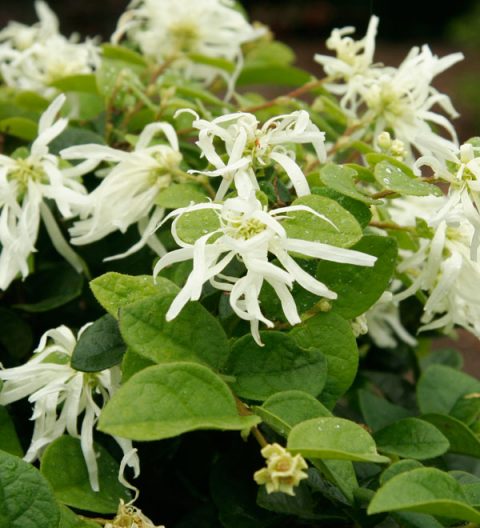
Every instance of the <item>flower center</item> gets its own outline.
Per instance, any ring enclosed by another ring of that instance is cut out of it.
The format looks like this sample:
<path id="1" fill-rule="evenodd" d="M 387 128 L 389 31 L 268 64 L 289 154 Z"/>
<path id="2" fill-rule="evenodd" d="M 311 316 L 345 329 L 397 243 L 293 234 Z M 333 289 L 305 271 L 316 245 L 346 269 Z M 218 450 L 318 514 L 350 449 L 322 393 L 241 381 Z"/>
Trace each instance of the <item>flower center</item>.
<path id="1" fill-rule="evenodd" d="M 168 187 L 171 183 L 174 175 L 179 172 L 178 169 L 181 158 L 180 154 L 172 150 L 167 152 L 161 150 L 153 153 L 152 157 L 158 165 L 150 171 L 149 180 L 150 185 L 163 188 Z"/>
<path id="2" fill-rule="evenodd" d="M 170 26 L 170 34 L 176 50 L 187 53 L 194 51 L 201 35 L 197 24 L 193 21 L 183 20 Z"/>
<path id="3" fill-rule="evenodd" d="M 16 159 L 16 167 L 8 174 L 8 180 L 17 182 L 17 194 L 21 201 L 28 190 L 28 185 L 29 181 L 33 181 L 41 183 L 45 183 L 48 179 L 46 174 L 43 168 L 36 166 L 30 161 L 27 159 Z"/>
<path id="4" fill-rule="evenodd" d="M 266 229 L 266 225 L 259 220 L 255 218 L 251 218 L 245 221 L 231 224 L 236 231 L 234 235 L 235 238 L 247 240 L 252 238 Z"/>

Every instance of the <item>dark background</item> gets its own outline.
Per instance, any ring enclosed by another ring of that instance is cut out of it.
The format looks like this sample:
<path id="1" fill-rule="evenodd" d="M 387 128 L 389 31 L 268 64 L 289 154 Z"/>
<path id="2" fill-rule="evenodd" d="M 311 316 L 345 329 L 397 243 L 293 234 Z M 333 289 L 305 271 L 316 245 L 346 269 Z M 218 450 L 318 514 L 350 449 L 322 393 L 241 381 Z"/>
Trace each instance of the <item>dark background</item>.
<path id="1" fill-rule="evenodd" d="M 478 0 L 459 0 L 436 3 L 420 0 L 298 0 L 242 0 L 243 4 L 253 19 L 257 19 L 271 26 L 279 38 L 293 37 L 304 38 L 322 38 L 327 36 L 332 27 L 350 25 L 365 27 L 371 14 L 377 14 L 382 20 L 379 36 L 382 40 L 397 41 L 413 39 L 423 41 L 437 40 L 445 37 L 448 32 L 448 27 L 453 19 L 472 10 L 478 4 Z M 129 3 L 127 0 L 50 0 L 49 4 L 62 20 L 62 29 L 65 34 L 75 31 L 90 35 L 100 34 L 106 38 L 113 31 L 117 19 Z M 0 0 L 0 26 L 13 19 L 28 23 L 34 22 L 35 18 L 33 0 Z"/>

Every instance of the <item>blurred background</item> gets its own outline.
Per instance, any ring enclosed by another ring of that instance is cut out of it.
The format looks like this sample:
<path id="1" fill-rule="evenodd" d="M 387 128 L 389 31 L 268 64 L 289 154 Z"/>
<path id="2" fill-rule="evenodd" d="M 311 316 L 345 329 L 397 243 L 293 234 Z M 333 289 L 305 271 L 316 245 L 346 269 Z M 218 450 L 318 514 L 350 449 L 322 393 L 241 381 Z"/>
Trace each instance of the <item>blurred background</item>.
<path id="1" fill-rule="evenodd" d="M 363 37 L 371 14 L 380 16 L 380 23 L 375 60 L 397 67 L 412 46 L 427 43 L 439 57 L 457 51 L 462 51 L 466 59 L 435 79 L 435 87 L 449 94 L 460 116 L 455 123 L 461 142 L 480 133 L 480 0 L 458 0 L 434 4 L 428 1 L 414 0 L 403 0 L 399 2 L 375 0 L 240 0 L 252 19 L 270 26 L 277 39 L 290 45 L 296 53 L 298 65 L 321 77 L 321 67 L 312 60 L 315 53 L 328 53 L 324 43 L 333 28 L 351 25 L 357 28 L 357 37 Z M 61 30 L 66 36 L 74 32 L 90 36 L 99 35 L 108 40 L 116 25 L 116 21 L 128 5 L 129 0 L 47 0 L 61 20 Z M 36 21 L 33 0 L 0 0 L 0 28 L 13 19 L 30 25 Z M 480 373 L 479 340 L 460 330 L 461 339 L 454 346 L 463 350 L 467 370 L 476 374 Z M 446 339 L 441 346 L 448 346 L 453 343 Z"/>

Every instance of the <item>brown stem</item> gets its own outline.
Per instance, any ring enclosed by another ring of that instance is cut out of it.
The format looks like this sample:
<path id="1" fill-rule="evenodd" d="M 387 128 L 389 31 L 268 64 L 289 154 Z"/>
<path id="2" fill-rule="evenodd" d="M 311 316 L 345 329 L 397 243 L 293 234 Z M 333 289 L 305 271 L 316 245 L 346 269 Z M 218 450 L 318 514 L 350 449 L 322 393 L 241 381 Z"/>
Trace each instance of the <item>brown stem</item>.
<path id="1" fill-rule="evenodd" d="M 298 97 L 304 94 L 317 87 L 319 87 L 329 79 L 325 78 L 324 79 L 311 81 L 300 87 L 283 95 L 278 96 L 273 99 L 260 104 L 239 110 L 243 112 L 253 113 L 273 106 L 277 104 L 281 104 L 286 99 L 290 99 Z"/>
<path id="2" fill-rule="evenodd" d="M 415 231 L 415 228 L 410 226 L 401 226 L 392 222 L 371 221 L 369 224 L 370 226 L 379 228 L 384 229 L 396 230 L 405 231 Z"/>
<path id="3" fill-rule="evenodd" d="M 248 416 L 253 414 L 245 404 L 235 395 L 235 400 L 238 412 L 239 412 L 240 416 Z M 259 444 L 262 448 L 268 445 L 268 442 L 258 428 L 258 427 L 254 426 L 251 431 L 253 435 Z"/>

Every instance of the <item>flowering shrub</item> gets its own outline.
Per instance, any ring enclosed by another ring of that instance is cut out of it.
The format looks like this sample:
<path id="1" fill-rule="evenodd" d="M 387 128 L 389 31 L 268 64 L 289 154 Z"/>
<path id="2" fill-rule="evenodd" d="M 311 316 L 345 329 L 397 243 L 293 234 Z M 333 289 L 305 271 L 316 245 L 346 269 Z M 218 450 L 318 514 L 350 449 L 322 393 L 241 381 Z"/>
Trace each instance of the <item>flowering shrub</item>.
<path id="1" fill-rule="evenodd" d="M 353 28 L 335 29 L 326 44 L 332 55 L 315 55 L 319 70 L 310 73 L 293 66 L 293 51 L 273 38 L 266 27 L 248 22 L 239 6 L 229 0 L 132 0 L 109 43 L 62 36 L 56 16 L 42 0 L 35 3 L 39 21 L 31 27 L 13 21 L 0 32 L 0 283 L 2 302 L 0 324 L 0 525 L 13 528 L 174 527 L 437 527 L 480 522 L 480 382 L 463 372 L 460 353 L 435 346 L 435 338 L 465 329 L 480 339 L 480 211 L 480 137 L 460 143 L 451 120 L 457 115 L 449 97 L 431 86 L 435 78 L 463 58 L 459 52 L 439 59 L 426 45 L 412 50 L 398 68 L 374 62 L 378 19 L 372 16 L 365 36 L 355 41 Z M 286 94 L 271 99 L 247 90 L 252 85 L 282 85 Z"/>

